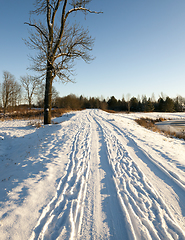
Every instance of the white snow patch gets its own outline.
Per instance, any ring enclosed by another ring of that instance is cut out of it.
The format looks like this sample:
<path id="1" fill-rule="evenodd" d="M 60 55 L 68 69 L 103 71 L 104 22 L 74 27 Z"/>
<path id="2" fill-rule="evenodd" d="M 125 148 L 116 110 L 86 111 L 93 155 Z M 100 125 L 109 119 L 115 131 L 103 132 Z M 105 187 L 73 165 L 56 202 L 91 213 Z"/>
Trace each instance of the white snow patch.
<path id="1" fill-rule="evenodd" d="M 85 110 L 80 112 L 71 112 L 53 120 L 56 124 L 52 124 L 38 128 L 28 126 L 29 121 L 16 120 L 0 122 L 0 232 L 1 240 L 10 239 L 20 240 L 31 239 L 114 239 L 141 239 L 185 239 L 185 154 L 185 140 L 172 139 L 146 129 L 136 124 L 134 119 L 142 117 L 155 118 L 161 117 L 176 120 L 184 120 L 185 113 L 146 113 L 112 114 L 97 110 Z"/>

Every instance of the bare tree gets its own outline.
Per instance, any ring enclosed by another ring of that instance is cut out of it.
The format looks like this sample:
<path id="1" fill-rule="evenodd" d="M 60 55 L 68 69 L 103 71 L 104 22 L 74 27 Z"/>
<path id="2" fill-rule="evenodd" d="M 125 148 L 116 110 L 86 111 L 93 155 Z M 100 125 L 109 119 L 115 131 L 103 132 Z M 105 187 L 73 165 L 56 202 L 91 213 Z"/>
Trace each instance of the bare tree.
<path id="1" fill-rule="evenodd" d="M 43 84 L 42 83 L 37 91 L 36 96 L 37 94 L 37 104 L 38 106 L 43 108 L 44 106 L 44 95 L 45 85 Z"/>
<path id="2" fill-rule="evenodd" d="M 11 96 L 11 106 L 14 107 L 20 104 L 22 99 L 22 90 L 21 86 L 18 82 L 14 81 L 13 86 L 13 90 Z"/>
<path id="3" fill-rule="evenodd" d="M 76 12 L 76 13 L 80 11 L 86 13 L 99 13 L 91 10 L 86 6 L 92 1 L 90 0 L 35 0 L 35 10 L 31 13 L 38 14 L 44 14 L 45 17 L 43 22 L 34 20 L 26 23 L 31 27 L 33 27 L 34 31 L 30 33 L 29 41 L 26 41 L 27 45 L 34 49 L 38 50 L 38 55 L 32 59 L 33 61 L 33 69 L 39 72 L 45 72 L 46 76 L 44 111 L 44 124 L 48 124 L 51 123 L 51 110 L 52 88 L 52 84 L 55 77 L 57 77 L 64 82 L 72 81 L 71 76 L 72 73 L 74 60 L 80 58 L 87 62 L 91 61 L 93 59 L 89 53 L 92 49 L 94 41 L 89 35 L 88 31 L 77 25 L 76 24 L 70 25 L 67 21 L 70 15 Z M 58 17 L 61 21 L 57 22 Z"/>
<path id="4" fill-rule="evenodd" d="M 30 110 L 31 108 L 33 96 L 36 94 L 38 88 L 39 88 L 40 85 L 41 87 L 41 79 L 37 77 L 32 77 L 34 76 L 26 75 L 28 76 L 24 76 L 20 77 L 22 85 L 26 92 L 26 99 L 28 102 Z"/>
<path id="5" fill-rule="evenodd" d="M 15 77 L 10 73 L 6 71 L 4 71 L 3 74 L 3 80 L 1 92 L 3 105 L 4 110 L 4 114 L 6 111 L 8 106 L 14 106 L 16 105 L 18 100 L 20 99 L 21 95 L 21 86 L 15 81 Z"/>

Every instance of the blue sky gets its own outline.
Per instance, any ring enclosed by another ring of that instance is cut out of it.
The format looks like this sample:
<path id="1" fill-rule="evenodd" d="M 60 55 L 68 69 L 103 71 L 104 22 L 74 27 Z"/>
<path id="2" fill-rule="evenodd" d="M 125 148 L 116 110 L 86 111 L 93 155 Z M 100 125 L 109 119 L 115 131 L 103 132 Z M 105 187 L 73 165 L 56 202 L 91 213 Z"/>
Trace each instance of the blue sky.
<path id="1" fill-rule="evenodd" d="M 87 64 L 82 61 L 78 61 L 75 67 L 76 73 L 75 79 L 76 83 L 63 84 L 58 82 L 53 83 L 62 97 L 71 93 L 78 95 L 91 96 L 97 97 L 103 96 L 106 98 L 114 95 L 117 99 L 121 99 L 124 94 L 125 98 L 128 93 L 132 96 L 145 95 L 149 97 L 154 93 L 157 99 L 162 92 L 171 97 L 175 97 L 179 94 L 185 97 L 185 0 L 125 0 L 92 0 L 91 9 L 105 12 L 99 15 L 90 14 L 85 18 L 80 14 L 75 16 L 77 22 L 79 21 L 84 27 L 88 26 L 90 34 L 95 38 L 95 43 L 92 54 L 96 58 L 91 64 Z M 0 82 L 2 82 L 3 71 L 9 71 L 19 80 L 20 76 L 33 73 L 25 69 L 30 65 L 28 58 L 28 54 L 34 54 L 34 51 L 28 49 L 21 38 L 28 38 L 28 27 L 23 23 L 29 20 L 29 10 L 31 10 L 33 1 L 29 0 L 7 0 L 1 3 L 0 14 L 0 27 L 1 31 L 0 48 L 1 55 L 0 62 Z"/>

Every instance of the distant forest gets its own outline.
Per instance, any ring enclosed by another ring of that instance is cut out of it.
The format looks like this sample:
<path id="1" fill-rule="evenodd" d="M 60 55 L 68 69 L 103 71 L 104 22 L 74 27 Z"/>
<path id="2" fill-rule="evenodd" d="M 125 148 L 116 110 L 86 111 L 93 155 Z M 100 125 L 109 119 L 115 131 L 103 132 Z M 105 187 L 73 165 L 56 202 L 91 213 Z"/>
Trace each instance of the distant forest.
<path id="1" fill-rule="evenodd" d="M 113 96 L 108 99 L 108 100 L 96 98 L 92 97 L 88 98 L 82 96 L 78 97 L 76 95 L 70 94 L 70 95 L 63 97 L 57 97 L 53 99 L 53 104 L 52 102 L 53 107 L 62 108 L 67 108 L 72 110 L 93 108 L 107 110 L 134 112 L 150 112 L 154 111 L 161 112 L 175 112 L 184 111 L 185 109 L 185 98 L 179 96 L 174 99 L 171 98 L 167 96 L 165 97 L 159 97 L 158 100 L 151 99 L 144 96 L 140 99 L 133 97 L 127 100 L 123 98 L 122 100 L 118 100 Z M 40 104 L 40 108 L 41 106 L 43 104 Z"/>

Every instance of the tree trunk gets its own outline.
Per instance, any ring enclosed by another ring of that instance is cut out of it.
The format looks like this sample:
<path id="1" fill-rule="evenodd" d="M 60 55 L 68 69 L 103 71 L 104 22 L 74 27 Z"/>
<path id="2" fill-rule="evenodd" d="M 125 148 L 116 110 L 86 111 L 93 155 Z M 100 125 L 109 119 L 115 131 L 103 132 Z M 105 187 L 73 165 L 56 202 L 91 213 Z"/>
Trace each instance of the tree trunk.
<path id="1" fill-rule="evenodd" d="M 8 103 L 7 99 L 8 99 L 7 97 L 3 105 L 4 111 L 4 115 L 6 112 Z"/>
<path id="2" fill-rule="evenodd" d="M 130 101 L 128 101 L 128 112 L 130 112 Z"/>
<path id="3" fill-rule="evenodd" d="M 51 105 L 52 89 L 52 82 L 53 78 L 52 73 L 52 67 L 48 62 L 47 67 L 46 79 L 45 94 L 44 111 L 44 124 L 51 124 Z"/>
<path id="4" fill-rule="evenodd" d="M 29 108 L 31 111 L 31 98 L 29 96 Z"/>

